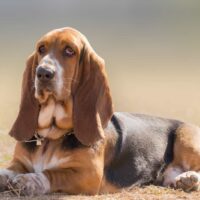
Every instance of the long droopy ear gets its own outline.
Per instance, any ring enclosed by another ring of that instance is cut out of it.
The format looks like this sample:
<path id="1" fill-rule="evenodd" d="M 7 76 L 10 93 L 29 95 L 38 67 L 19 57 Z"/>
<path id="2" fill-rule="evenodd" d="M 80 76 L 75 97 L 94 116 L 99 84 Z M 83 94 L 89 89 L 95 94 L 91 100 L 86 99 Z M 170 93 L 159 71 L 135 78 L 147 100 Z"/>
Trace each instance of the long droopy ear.
<path id="1" fill-rule="evenodd" d="M 85 145 L 91 145 L 95 143 L 98 139 L 104 138 L 104 131 L 103 129 L 107 126 L 108 122 L 112 116 L 113 112 L 113 108 L 111 96 L 107 78 L 103 59 L 101 58 L 89 47 L 84 49 L 84 53 L 83 57 L 82 62 L 79 67 L 79 84 L 74 95 L 73 114 L 74 132 L 78 140 Z"/>
<path id="2" fill-rule="evenodd" d="M 22 87 L 21 102 L 18 115 L 16 120 L 9 134 L 13 137 L 19 141 L 22 141 L 31 139 L 35 133 L 37 126 L 39 111 L 39 104 L 35 98 L 34 95 L 35 91 L 34 86 L 35 66 L 37 65 L 37 57 L 35 54 L 31 55 L 27 61 L 26 66 L 26 68 L 23 77 Z"/>

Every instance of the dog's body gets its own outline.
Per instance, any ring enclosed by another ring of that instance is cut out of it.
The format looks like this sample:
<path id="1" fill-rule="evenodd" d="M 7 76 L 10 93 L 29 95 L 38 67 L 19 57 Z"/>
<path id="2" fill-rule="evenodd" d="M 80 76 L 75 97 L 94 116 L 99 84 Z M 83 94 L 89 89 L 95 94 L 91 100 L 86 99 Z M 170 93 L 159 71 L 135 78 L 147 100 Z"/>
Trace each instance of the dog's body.
<path id="1" fill-rule="evenodd" d="M 49 33 L 40 40 L 37 46 L 37 51 L 28 60 L 23 80 L 22 98 L 19 114 L 10 134 L 18 140 L 15 150 L 13 161 L 8 168 L 0 171 L 0 190 L 6 190 L 8 180 L 13 188 L 21 189 L 21 194 L 28 195 L 35 195 L 61 191 L 71 194 L 95 194 L 116 192 L 123 188 L 151 183 L 181 188 L 187 191 L 198 190 L 200 183 L 200 131 L 198 127 L 175 120 L 171 120 L 143 115 L 126 113 L 113 113 L 110 93 L 103 62 L 91 48 L 84 36 L 74 29 L 64 28 Z"/>

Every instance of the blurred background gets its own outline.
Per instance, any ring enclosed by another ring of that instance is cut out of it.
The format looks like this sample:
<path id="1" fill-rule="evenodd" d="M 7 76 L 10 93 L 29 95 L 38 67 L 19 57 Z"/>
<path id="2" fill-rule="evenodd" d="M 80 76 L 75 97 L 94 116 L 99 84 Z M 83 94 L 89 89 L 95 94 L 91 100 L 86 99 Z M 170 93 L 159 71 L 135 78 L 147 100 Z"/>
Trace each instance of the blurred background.
<path id="1" fill-rule="evenodd" d="M 0 131 L 7 132 L 11 126 L 17 114 L 19 105 L 22 76 L 25 65 L 25 61 L 28 56 L 34 49 L 36 41 L 44 34 L 53 29 L 68 26 L 74 27 L 86 35 L 92 45 L 99 55 L 105 59 L 107 71 L 111 88 L 116 111 L 126 111 L 143 113 L 171 118 L 176 118 L 200 125 L 200 2 L 191 0 L 162 0 L 157 1 L 149 0 L 144 1 L 142 0 L 103 0 L 99 1 L 93 0 L 36 0 L 32 1 L 22 0 L 15 1 L 11 0 L 0 0 Z"/>

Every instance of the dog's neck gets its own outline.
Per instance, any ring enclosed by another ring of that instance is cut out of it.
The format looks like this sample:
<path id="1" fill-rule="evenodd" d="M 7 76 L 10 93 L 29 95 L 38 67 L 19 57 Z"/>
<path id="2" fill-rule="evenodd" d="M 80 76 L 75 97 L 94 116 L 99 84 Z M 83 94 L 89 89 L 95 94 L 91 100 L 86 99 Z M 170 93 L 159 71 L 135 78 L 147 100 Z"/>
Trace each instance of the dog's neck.
<path id="1" fill-rule="evenodd" d="M 41 107 L 38 119 L 38 128 L 37 133 L 41 136 L 45 138 L 53 139 L 57 139 L 61 137 L 71 130 L 73 129 L 72 115 L 73 103 L 72 105 L 72 100 L 71 96 L 68 100 L 61 102 L 56 102 L 55 99 L 50 97 L 44 104 L 41 104 Z"/>

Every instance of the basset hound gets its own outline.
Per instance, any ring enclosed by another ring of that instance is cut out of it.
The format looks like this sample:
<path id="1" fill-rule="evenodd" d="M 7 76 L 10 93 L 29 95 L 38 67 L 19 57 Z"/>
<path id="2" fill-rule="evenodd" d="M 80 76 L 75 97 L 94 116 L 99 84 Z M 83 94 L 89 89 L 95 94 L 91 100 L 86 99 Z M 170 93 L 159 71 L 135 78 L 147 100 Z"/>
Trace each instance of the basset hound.
<path id="1" fill-rule="evenodd" d="M 61 28 L 49 32 L 40 39 L 33 54 L 29 57 L 23 77 L 21 102 L 18 116 L 9 134 L 18 141 L 15 148 L 14 156 L 8 168 L 0 170 L 0 190 L 5 191 L 10 184 L 13 188 L 20 190 L 22 195 L 38 195 L 56 192 L 64 192 L 70 194 L 86 194 L 91 195 L 116 192 L 124 188 L 149 184 L 156 184 L 178 188 L 188 191 L 198 190 L 200 183 L 200 129 L 196 126 L 175 120 L 167 119 L 139 114 L 113 112 L 113 107 L 104 61 L 95 52 L 84 35 L 72 28 Z"/>

